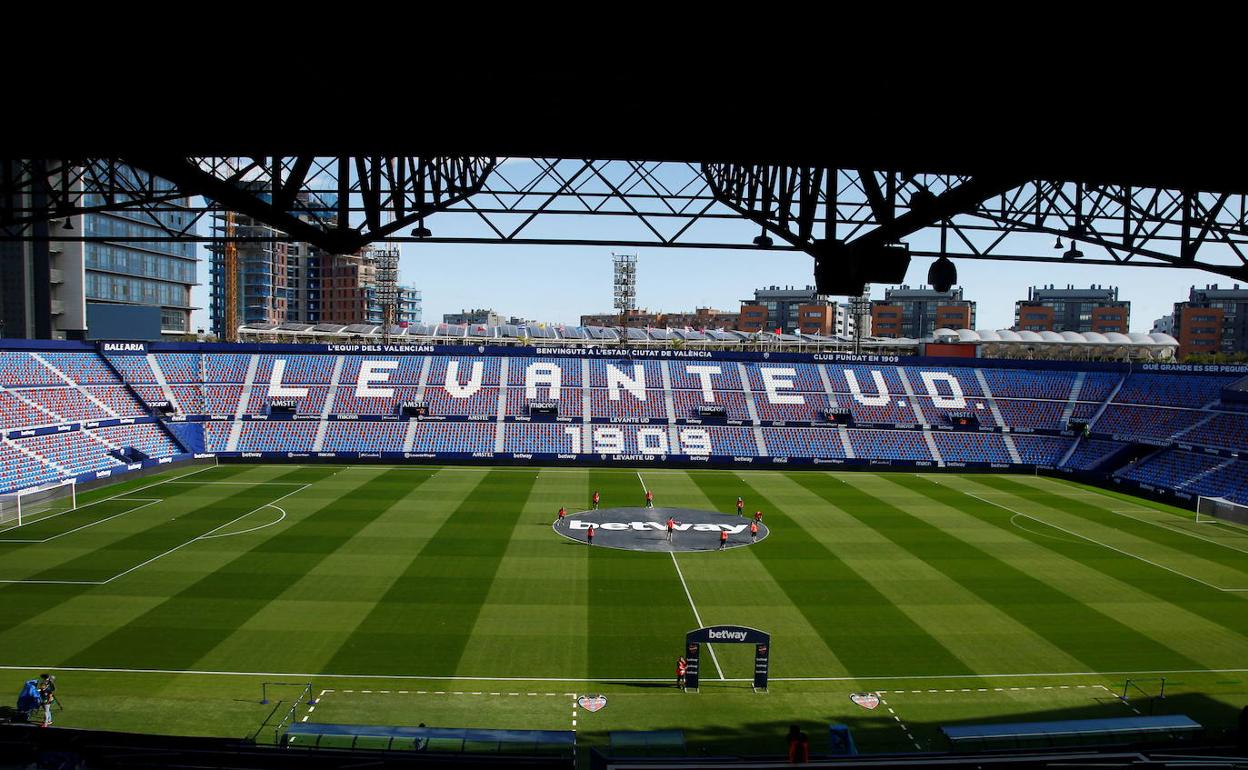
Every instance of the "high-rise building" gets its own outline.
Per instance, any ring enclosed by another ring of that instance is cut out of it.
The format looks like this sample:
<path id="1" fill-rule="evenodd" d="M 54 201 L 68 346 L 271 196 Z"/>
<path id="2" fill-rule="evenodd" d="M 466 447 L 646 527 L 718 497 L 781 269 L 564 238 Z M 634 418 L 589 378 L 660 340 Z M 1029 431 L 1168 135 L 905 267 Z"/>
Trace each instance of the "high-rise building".
<path id="1" fill-rule="evenodd" d="M 24 242 L 0 241 L 0 337 L 34 339 L 82 339 L 86 333 L 86 316 L 84 290 L 83 243 L 37 240 Z M 59 234 L 72 235 L 76 232 L 64 229 L 64 220 L 32 225 L 32 233 L 38 237 L 56 238 Z M 73 227 L 77 230 L 82 227 L 80 218 L 76 218 Z M 19 201 L 19 205 L 28 206 L 30 201 Z"/>
<path id="2" fill-rule="evenodd" d="M 241 323 L 330 323 L 334 324 L 383 323 L 383 307 L 377 296 L 377 261 L 374 247 L 367 247 L 355 255 L 331 255 L 305 242 L 283 242 L 279 231 L 241 214 L 234 214 L 233 228 L 237 237 L 238 285 L 238 316 Z M 225 307 L 224 248 L 218 240 L 211 247 L 211 290 L 210 313 L 212 329 L 220 337 L 224 331 Z M 412 286 L 398 286 L 395 322 L 401 325 L 422 321 L 422 294 Z M 305 194 L 301 199 L 306 205 L 313 204 L 332 222 L 335 196 L 323 194 L 314 199 Z M 214 215 L 213 232 L 222 237 L 227 227 L 225 213 Z"/>
<path id="3" fill-rule="evenodd" d="M 153 314 L 153 334 L 180 335 L 190 332 L 191 290 L 196 283 L 197 258 L 194 243 L 169 240 L 133 240 L 162 237 L 190 226 L 187 198 L 175 198 L 150 208 L 108 212 L 96 212 L 35 225 L 35 234 L 47 235 L 49 242 L 8 242 L 0 246 L 0 293 L 4 307 L 0 313 L 4 336 L 38 338 L 81 338 L 87 336 L 87 306 L 158 307 L 158 314 Z M 75 182 L 83 207 L 98 207 L 106 204 L 99 192 L 82 186 L 82 180 Z M 173 184 L 156 178 L 151 184 L 158 192 L 173 190 Z M 130 181 L 139 187 L 136 171 L 121 165 L 115 174 L 136 177 Z M 91 241 L 57 241 L 56 237 L 89 237 Z M 27 193 L 31 207 L 45 205 Z"/>
<path id="4" fill-rule="evenodd" d="M 1179 354 L 1181 358 L 1194 353 L 1221 353 L 1228 354 L 1248 352 L 1248 291 L 1235 284 L 1231 289 L 1223 289 L 1215 284 L 1201 289 L 1191 287 L 1188 301 L 1174 304 L 1173 333 L 1180 343 Z"/>
<path id="5" fill-rule="evenodd" d="M 1118 300 L 1118 287 L 1092 286 L 1084 290 L 1070 285 L 1063 289 L 1050 285 L 1042 287 L 1030 287 L 1027 299 L 1016 302 L 1014 329 L 1031 331 L 1125 333 L 1129 330 L 1130 302 Z"/>
<path id="6" fill-rule="evenodd" d="M 962 287 L 956 287 L 944 292 L 920 288 L 904 286 L 886 289 L 884 299 L 871 302 L 871 334 L 877 337 L 923 339 L 931 336 L 936 329 L 973 329 L 975 324 L 976 302 L 964 299 Z"/>

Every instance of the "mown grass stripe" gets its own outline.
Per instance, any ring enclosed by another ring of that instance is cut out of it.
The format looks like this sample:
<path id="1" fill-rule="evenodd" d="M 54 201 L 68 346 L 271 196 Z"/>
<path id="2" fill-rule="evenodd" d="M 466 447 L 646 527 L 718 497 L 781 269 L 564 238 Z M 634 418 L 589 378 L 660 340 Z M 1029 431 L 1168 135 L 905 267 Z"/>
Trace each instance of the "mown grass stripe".
<path id="1" fill-rule="evenodd" d="M 68 579 L 101 580 L 178 544 L 204 533 L 216 524 L 222 523 L 255 507 L 254 491 L 241 487 L 239 492 L 203 504 L 185 513 L 176 520 L 159 525 L 160 533 L 154 537 L 151 529 L 128 536 L 109 544 L 104 548 L 84 550 L 79 556 L 31 576 L 35 579 Z M 81 595 L 100 586 L 80 585 L 6 584 L 0 592 L 0 627 L 12 629 Z M 188 487 L 185 492 L 175 492 L 170 497 L 192 494 L 194 487 Z"/>
<path id="2" fill-rule="evenodd" d="M 509 537 L 508 543 L 459 665 L 460 672 L 484 676 L 506 676 L 519 671 L 531 676 L 587 676 L 586 635 L 589 549 L 554 532 L 551 525 L 561 504 L 575 513 L 588 497 L 588 470 L 575 474 L 534 471 L 536 478 L 519 521 Z"/>
<path id="3" fill-rule="evenodd" d="M 851 672 L 862 674 L 953 673 L 974 673 L 970 668 L 889 600 L 877 588 L 802 527 L 798 518 L 774 504 L 765 493 L 765 487 L 757 477 L 744 474 L 722 477 L 717 474 L 700 474 L 692 476 L 710 500 L 734 499 L 743 481 L 754 491 L 744 496 L 752 509 L 762 509 L 771 535 L 751 548 L 788 597 L 835 655 Z"/>
<path id="4" fill-rule="evenodd" d="M 1217 591 L 1136 559 L 1128 558 L 1101 546 L 1085 541 L 1071 543 L 1012 530 L 1055 552 L 1063 554 L 1108 577 L 1129 585 L 1135 589 L 1214 623 L 1242 636 L 1248 636 L 1248 614 L 1245 610 L 1246 594 Z M 951 489 L 951 493 L 980 504 L 984 519 L 1004 529 L 1006 527 L 992 517 L 1004 510 L 970 498 L 960 491 Z M 976 478 L 981 484 L 985 479 Z M 1248 649 L 1248 638 L 1244 646 Z"/>
<path id="5" fill-rule="evenodd" d="M 455 673 L 512 533 L 537 474 L 507 474 L 490 472 L 484 476 L 412 560 L 326 666 L 327 670 L 342 674 L 361 673 L 447 674 Z M 413 634 L 419 631 L 421 643 L 413 646 Z"/>
<path id="6" fill-rule="evenodd" d="M 618 550 L 596 546 L 589 549 L 589 581 L 587 642 L 588 668 L 590 677 L 614 678 L 674 676 L 674 661 L 681 653 L 685 633 L 697 626 L 669 554 Z M 590 472 L 590 488 L 601 491 L 601 508 L 636 507 L 644 506 L 644 491 L 637 475 L 595 469 Z"/>
<path id="7" fill-rule="evenodd" d="M 344 492 L 342 497 L 326 504 L 271 537 L 264 539 L 226 564 L 185 587 L 135 619 L 72 656 L 68 664 L 82 666 L 143 666 L 175 669 L 189 667 L 335 550 L 334 544 L 363 528 L 380 512 L 409 492 L 412 484 L 423 482 L 432 474 L 408 475 L 402 478 L 370 477 Z M 255 489 L 244 488 L 243 495 L 251 493 L 250 506 L 256 508 Z M 307 476 L 298 471 L 280 480 Z"/>
<path id="8" fill-rule="evenodd" d="M 723 551 L 685 553 L 678 556 L 683 575 L 704 622 L 709 625 L 723 624 L 742 625 L 767 631 L 782 644 L 783 653 L 772 660 L 772 677 L 809 675 L 813 671 L 825 676 L 849 675 L 848 670 L 787 596 L 758 558 L 755 544 Z M 647 475 L 647 482 L 663 504 L 717 512 L 725 515 L 725 522 L 743 526 L 750 520 L 738 517 L 735 507 L 736 495 L 742 495 L 750 503 L 749 489 L 735 476 L 725 470 L 720 478 L 736 483 L 727 489 L 731 497 L 710 499 L 691 477 L 691 473 Z M 717 644 L 712 647 L 727 678 L 746 676 L 753 670 L 754 649 L 751 645 Z M 773 489 L 789 483 L 781 474 L 767 474 L 767 485 Z"/>
<path id="9" fill-rule="evenodd" d="M 876 529 L 1007 614 L 1028 625 L 1033 631 L 1088 665 L 1088 670 L 1105 670 L 1166 668 L 1197 668 L 1202 665 L 1153 638 L 1064 593 L 1043 580 L 1043 576 L 1032 576 L 990 553 L 855 487 L 851 493 L 860 496 L 859 506 L 871 507 Z M 894 484 L 999 527 L 999 509 L 946 486 L 933 484 L 927 480 L 899 474 L 888 479 Z M 1064 542 L 1019 529 L 1011 533 L 1053 550 Z M 1085 547 L 1076 559 L 1085 563 L 1089 555 Z"/>
<path id="10" fill-rule="evenodd" d="M 1248 555 L 1235 552 L 1211 542 L 1188 536 L 1126 516 L 1116 515 L 1105 507 L 1092 505 L 1077 497 L 1061 495 L 1058 491 L 1041 488 L 1004 477 L 985 477 L 979 481 L 985 486 L 1032 502 L 1162 546 L 1168 549 L 1231 569 L 1239 581 L 1233 586 L 1248 588 Z M 1129 546 L 1116 545 L 1130 551 Z M 1060 509 L 1054 504 L 1060 500 Z"/>

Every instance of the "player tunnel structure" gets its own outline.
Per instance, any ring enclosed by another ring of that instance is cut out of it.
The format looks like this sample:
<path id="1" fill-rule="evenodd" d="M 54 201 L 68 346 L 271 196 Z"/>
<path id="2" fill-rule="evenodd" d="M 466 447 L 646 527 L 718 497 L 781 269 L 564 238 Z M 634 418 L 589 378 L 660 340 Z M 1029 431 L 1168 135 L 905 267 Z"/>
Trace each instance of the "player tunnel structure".
<path id="1" fill-rule="evenodd" d="M 1110 364 L 823 354 L 445 346 L 242 345 L 9 341 L 0 345 L 0 494 L 72 479 L 87 481 L 190 458 L 409 462 L 622 463 L 781 467 L 1043 470 L 1097 475 L 1125 488 L 1159 494 L 1182 504 L 1204 495 L 1248 502 L 1248 462 L 1238 457 L 1248 446 L 1248 406 L 1236 384 L 1248 375 L 1248 367 Z"/>

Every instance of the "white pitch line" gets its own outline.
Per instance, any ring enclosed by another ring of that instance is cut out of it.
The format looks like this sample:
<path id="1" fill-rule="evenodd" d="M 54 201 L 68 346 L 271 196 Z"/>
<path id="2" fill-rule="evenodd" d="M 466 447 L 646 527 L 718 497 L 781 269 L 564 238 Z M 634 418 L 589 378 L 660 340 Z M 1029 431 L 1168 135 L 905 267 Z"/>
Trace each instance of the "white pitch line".
<path id="1" fill-rule="evenodd" d="M 1124 555 L 1138 560 L 1222 592 L 1248 592 L 1248 588 L 1224 588 L 1158 563 L 1087 536 L 1041 519 L 1035 516 L 1022 512 L 967 491 L 959 490 L 966 495 L 1045 525 Z"/>
<path id="2" fill-rule="evenodd" d="M 879 699 L 881 704 L 885 706 L 896 721 L 900 728 L 912 742 L 917 750 L 922 750 L 920 743 L 913 736 L 911 731 L 884 698 L 882 693 L 878 692 L 876 694 Z"/>
<path id="3" fill-rule="evenodd" d="M 1132 515 L 1128 512 L 1116 510 L 1105 509 L 1114 514 L 1159 527 L 1166 530 L 1198 539 L 1207 542 L 1244 554 L 1248 554 L 1248 550 L 1242 549 L 1230 544 L 1208 538 L 1198 534 L 1179 529 L 1175 526 L 1165 522 L 1153 520 Z M 1195 523 L 1190 520 L 1182 519 L 1189 523 Z"/>
<path id="4" fill-rule="evenodd" d="M 218 530 L 228 526 L 263 508 L 297 493 L 311 486 L 311 484 L 304 484 L 298 489 L 292 491 L 270 502 L 260 506 L 212 529 L 207 532 L 170 549 L 107 579 L 102 583 L 106 584 L 131 573 L 160 559 L 182 548 L 205 538 Z"/>
<path id="5" fill-rule="evenodd" d="M 302 677 L 347 680 L 455 681 L 508 682 L 556 682 L 601 684 L 622 684 L 660 682 L 667 683 L 671 681 L 669 677 L 658 678 L 486 677 L 377 674 L 348 674 L 283 672 L 155 669 L 44 665 L 0 665 L 0 670 L 23 671 L 48 671 L 52 670 L 102 673 L 222 676 Z M 1097 676 L 1248 673 L 1248 668 L 1220 668 L 1212 669 L 1151 670 L 1082 672 L 1040 672 L 976 674 L 856 676 L 816 677 L 771 677 L 769 681 L 811 682 L 904 681 L 1015 678 L 1051 678 Z M 724 679 L 727 682 L 752 682 L 751 678 Z"/>
<path id="6" fill-rule="evenodd" d="M 671 557 L 675 568 L 699 628 L 704 628 L 705 626 L 693 600 L 684 577 L 677 560 L 674 551 L 668 551 Z M 706 647 L 711 656 L 720 680 L 724 680 L 725 678 L 712 645 L 707 642 Z M 649 491 L 639 471 L 635 473 L 644 490 L 648 494 Z"/>
<path id="7" fill-rule="evenodd" d="M 59 538 L 137 511 L 163 501 L 163 499 L 141 499 L 125 498 L 118 501 L 125 502 L 131 501 L 138 502 L 144 502 L 145 504 L 74 528 L 50 537 L 42 539 L 0 539 L 0 543 L 33 543 L 37 544 L 46 543 Z M 44 521 L 46 519 L 39 519 L 37 523 Z"/>
<path id="8" fill-rule="evenodd" d="M 706 628 L 693 601 L 682 572 L 680 568 L 674 552 L 669 552 L 681 583 L 694 615 L 699 628 Z M 720 680 L 725 680 L 724 676 L 713 647 L 709 642 L 706 646 L 711 655 L 712 660 L 714 664 Z"/>
<path id="9" fill-rule="evenodd" d="M 230 532 L 213 535 L 201 535 L 199 539 L 210 539 L 237 536 L 260 530 L 278 524 L 286 518 L 287 512 L 281 507 L 271 504 L 267 504 L 261 508 L 268 507 L 274 508 L 282 514 L 274 521 L 261 525 L 236 532 Z"/>

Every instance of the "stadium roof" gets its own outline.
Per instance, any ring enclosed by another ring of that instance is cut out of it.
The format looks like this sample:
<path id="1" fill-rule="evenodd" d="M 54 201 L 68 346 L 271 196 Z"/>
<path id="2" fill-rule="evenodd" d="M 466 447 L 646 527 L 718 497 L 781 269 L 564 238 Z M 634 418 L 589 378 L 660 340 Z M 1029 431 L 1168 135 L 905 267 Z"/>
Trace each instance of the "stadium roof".
<path id="1" fill-rule="evenodd" d="M 379 324 L 342 324 L 249 323 L 239 328 L 241 338 L 253 341 L 314 343 L 323 342 L 414 344 L 484 343 L 494 345 L 550 345 L 581 346 L 624 345 L 642 348 L 677 347 L 712 349 L 784 349 L 848 352 L 856 350 L 853 336 L 763 332 L 753 333 L 731 330 L 697 330 L 686 328 L 571 326 L 557 324 L 503 325 L 415 324 L 391 327 L 389 336 Z M 974 344 L 979 346 L 986 357 L 1101 358 L 1172 359 L 1177 351 L 1178 341 L 1166 334 L 1045 332 L 1002 330 L 954 330 L 942 328 L 926 339 L 865 337 L 856 344 L 860 352 L 903 355 L 920 354 L 922 345 L 928 342 Z"/>

